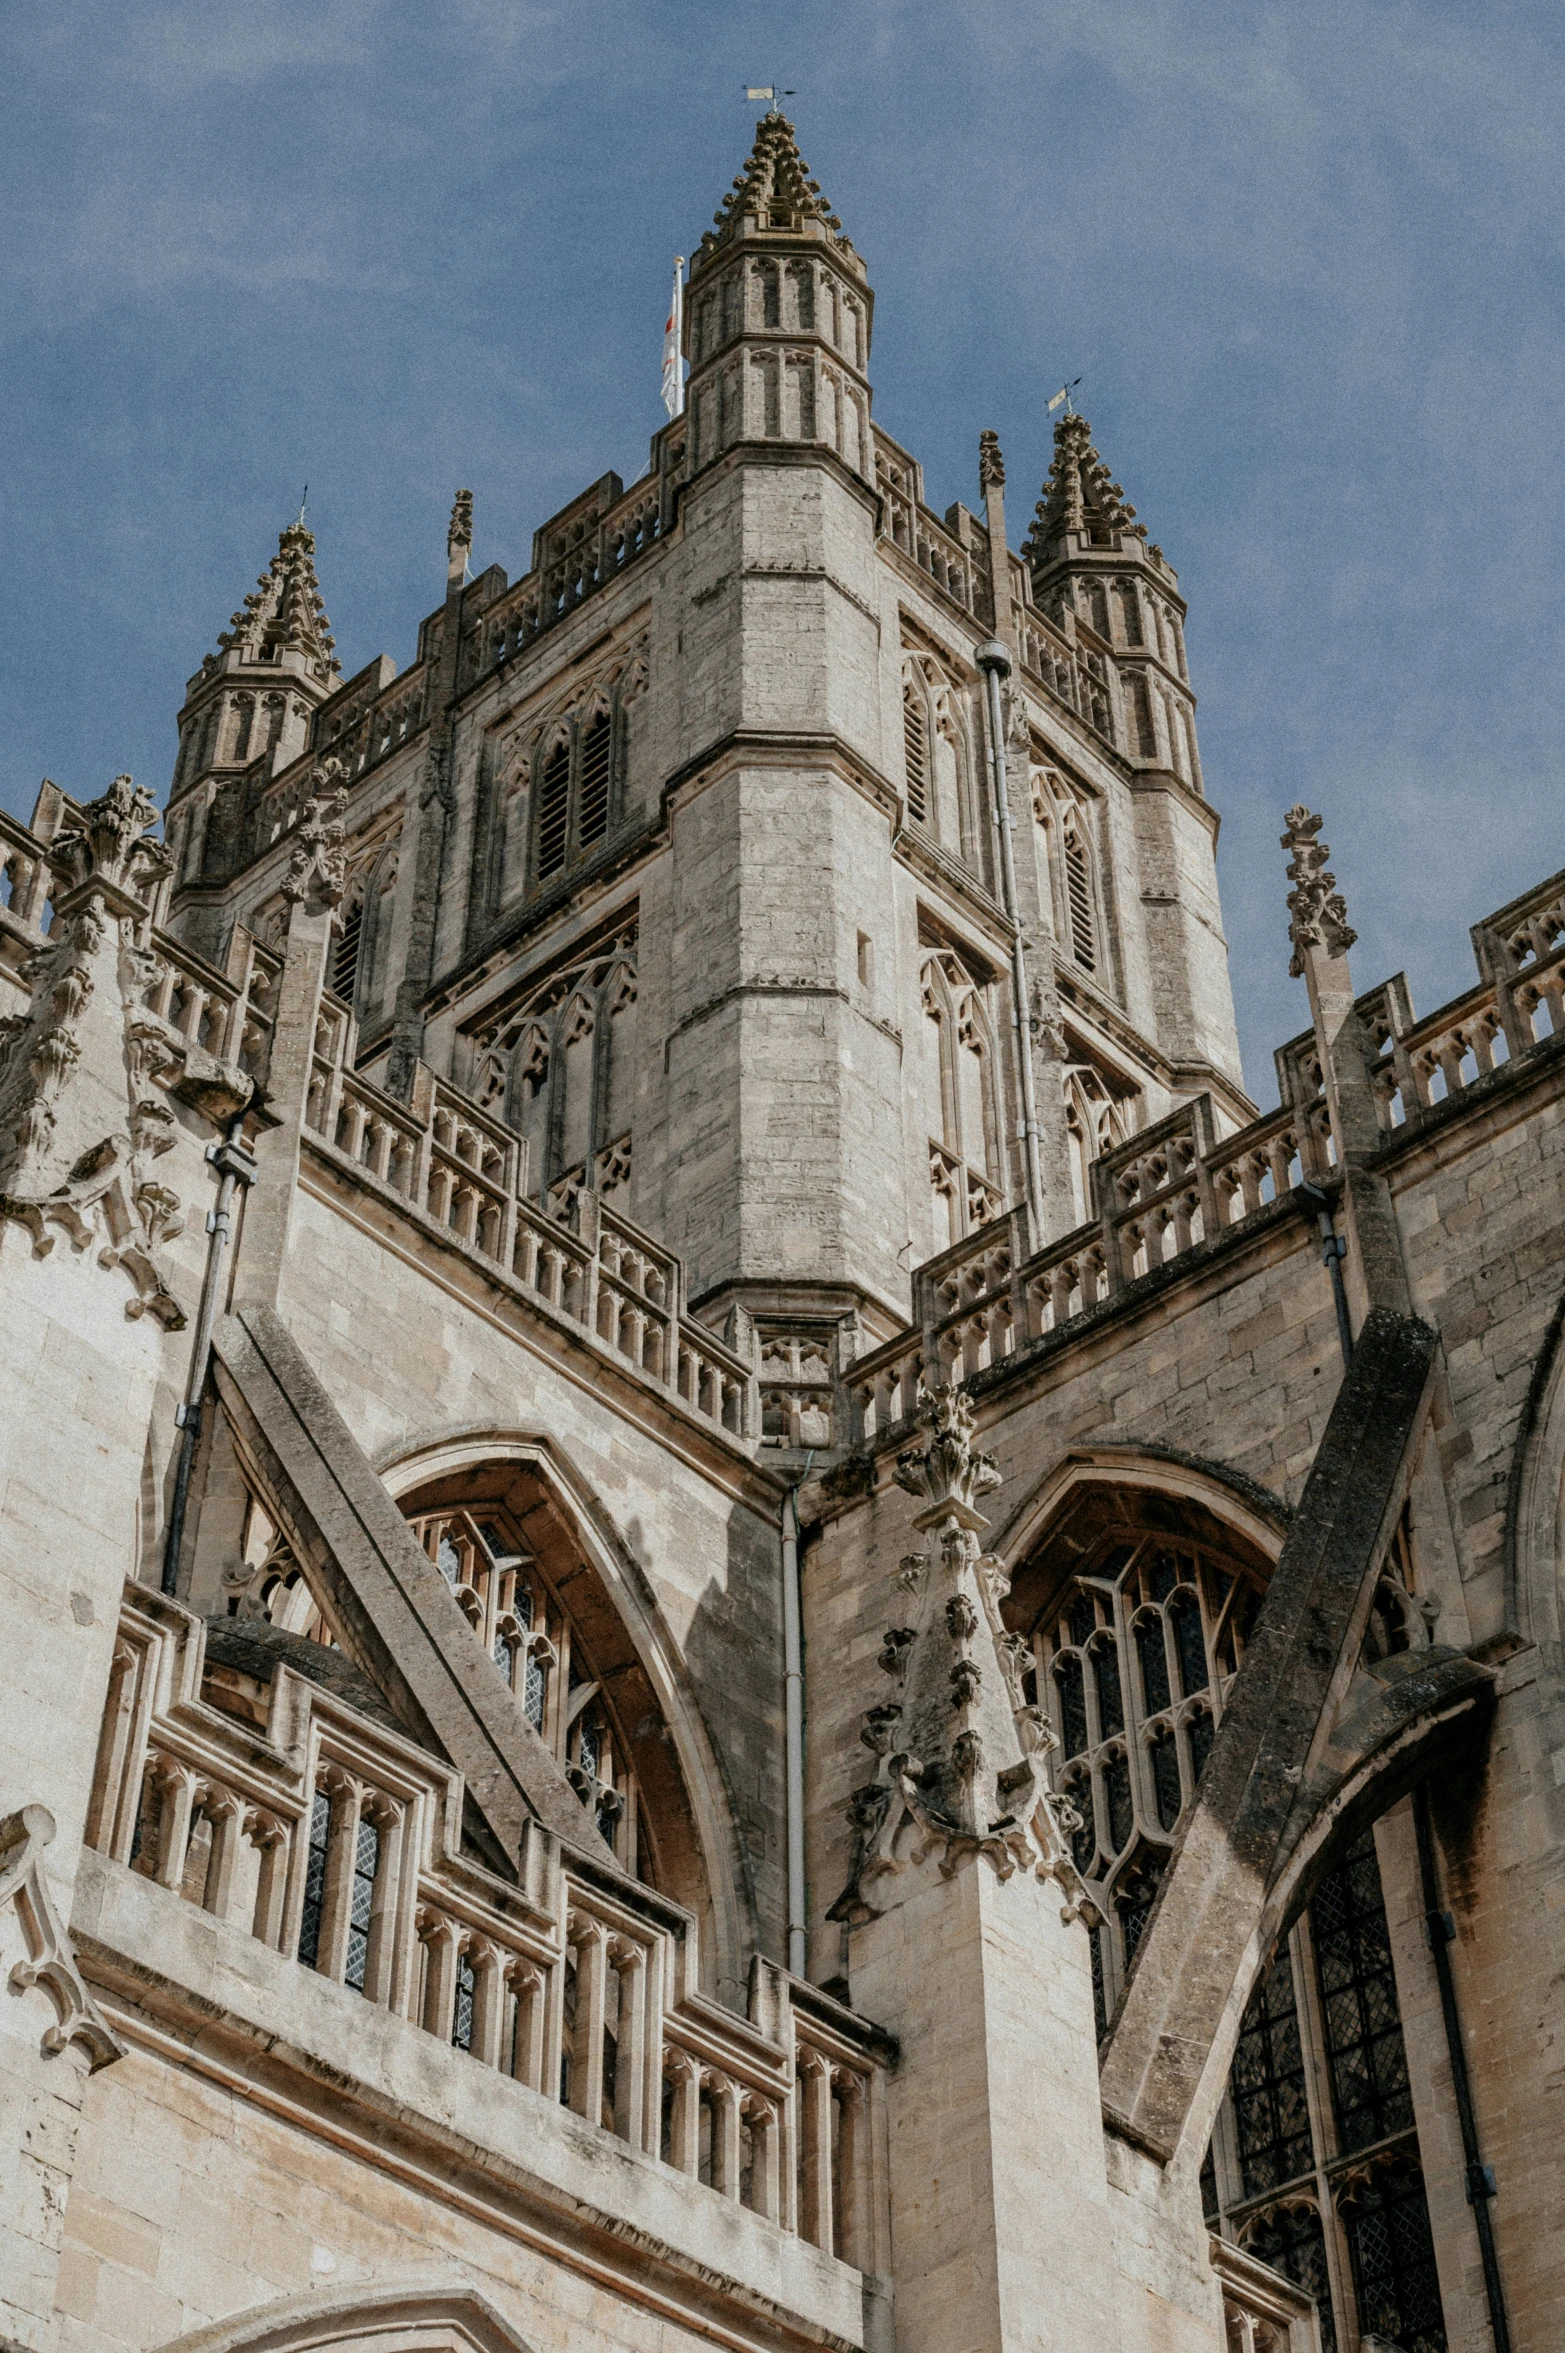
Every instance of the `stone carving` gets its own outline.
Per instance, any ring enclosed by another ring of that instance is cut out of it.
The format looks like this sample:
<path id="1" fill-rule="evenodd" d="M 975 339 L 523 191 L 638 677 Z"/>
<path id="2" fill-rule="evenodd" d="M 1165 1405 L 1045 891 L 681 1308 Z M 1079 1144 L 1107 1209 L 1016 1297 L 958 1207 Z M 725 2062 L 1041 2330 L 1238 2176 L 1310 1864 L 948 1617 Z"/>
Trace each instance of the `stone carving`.
<path id="1" fill-rule="evenodd" d="M 46 2056 L 56 2056 L 77 2042 L 89 2053 L 91 2072 L 124 2056 L 124 2047 L 106 2024 L 79 1970 L 69 1938 L 56 1917 L 41 1865 L 42 1852 L 55 1837 L 56 1823 L 47 1808 L 33 1803 L 0 1819 L 0 1908 L 15 1907 L 29 1957 L 13 1965 L 8 1982 L 14 1992 L 41 1991 L 52 2001 L 56 2020 L 43 2034 L 41 2047 Z"/>
<path id="2" fill-rule="evenodd" d="M 1054 455 L 1022 554 L 1035 567 L 1047 559 L 1062 535 L 1097 529 L 1145 541 L 1145 527 L 1135 520 L 1136 509 L 1125 501 L 1123 490 L 1092 443 L 1090 424 L 1078 414 L 1068 413 L 1056 424 Z"/>
<path id="3" fill-rule="evenodd" d="M 299 657 L 309 675 L 328 687 L 341 674 L 314 566 L 315 539 L 301 519 L 282 530 L 277 554 L 232 618 L 229 631 L 219 636 L 218 644 L 247 664 L 280 663 L 285 654 Z M 202 666 L 210 675 L 219 666 L 210 655 Z"/>
<path id="4" fill-rule="evenodd" d="M 714 229 L 701 237 L 702 255 L 739 234 L 747 218 L 775 225 L 778 211 L 785 211 L 802 222 L 819 218 L 842 244 L 840 219 L 831 211 L 798 148 L 793 124 L 779 113 L 773 111 L 759 121 L 752 153 L 714 216 Z"/>
<path id="5" fill-rule="evenodd" d="M 473 537 L 473 492 L 469 489 L 460 489 L 456 492 L 448 534 L 448 559 L 454 559 L 459 551 L 464 552 L 470 549 Z"/>
<path id="6" fill-rule="evenodd" d="M 1335 889 L 1335 877 L 1327 868 L 1329 846 L 1317 838 L 1325 819 L 1299 803 L 1287 811 L 1281 845 L 1291 853 L 1286 872 L 1295 886 L 1287 897 L 1293 953 L 1289 971 L 1294 978 L 1304 976 L 1306 948 L 1320 946 L 1332 957 L 1345 956 L 1358 934 L 1348 925 L 1344 898 Z"/>
<path id="7" fill-rule="evenodd" d="M 930 1539 L 928 1552 L 903 1558 L 896 1585 L 919 1599 L 918 1625 L 888 1629 L 878 1663 L 896 1682 L 901 1698 L 871 1708 L 863 1719 L 861 1741 L 880 1762 L 876 1780 L 855 1791 L 847 1810 L 861 1842 L 854 1878 L 830 1916 L 859 1921 L 876 1912 L 887 1879 L 934 1856 L 947 1877 L 973 1856 L 985 1859 L 1005 1880 L 1019 1867 L 1058 1879 L 1067 1896 L 1066 1916 L 1096 1915 L 1069 1851 L 1067 1809 L 1047 1788 L 1040 1768 L 1054 1737 L 1042 1709 L 1027 1700 L 1023 1680 L 1031 1661 L 1028 1646 L 1004 1627 L 1000 1612 L 1010 1584 L 1002 1563 L 980 1549 L 979 1499 L 1000 1483 L 998 1470 L 973 1444 L 973 1405 L 964 1388 L 938 1387 L 924 1401 L 925 1441 L 898 1457 L 896 1480 L 924 1503 L 914 1525 Z"/>
<path id="8" fill-rule="evenodd" d="M 157 968 L 150 949 L 150 891 L 170 870 L 169 854 L 147 831 L 157 812 L 150 796 L 123 774 L 56 837 L 48 853 L 55 878 L 53 929 L 23 969 L 31 1000 L 26 1013 L 9 1019 L 0 1050 L 0 1212 L 30 1230 L 37 1255 L 48 1254 L 56 1225 L 82 1250 L 100 1229 L 107 1238 L 99 1262 L 125 1270 L 136 1289 L 127 1313 L 149 1312 L 176 1330 L 185 1320 L 163 1281 L 157 1250 L 182 1229 L 178 1197 L 153 1176 L 153 1164 L 175 1141 L 175 1118 L 158 1080 L 181 1066 L 183 1046 L 143 1003 Z"/>
<path id="9" fill-rule="evenodd" d="M 312 769 L 308 802 L 295 830 L 289 870 L 282 887 L 285 898 L 312 913 L 327 912 L 340 903 L 346 884 L 346 856 L 344 848 L 344 815 L 347 787 L 340 761 L 330 757 Z"/>
<path id="10" fill-rule="evenodd" d="M 1003 488 L 1005 480 L 1004 464 L 997 433 L 991 430 L 983 430 L 980 435 L 979 456 L 979 479 L 981 492 L 991 487 Z"/>

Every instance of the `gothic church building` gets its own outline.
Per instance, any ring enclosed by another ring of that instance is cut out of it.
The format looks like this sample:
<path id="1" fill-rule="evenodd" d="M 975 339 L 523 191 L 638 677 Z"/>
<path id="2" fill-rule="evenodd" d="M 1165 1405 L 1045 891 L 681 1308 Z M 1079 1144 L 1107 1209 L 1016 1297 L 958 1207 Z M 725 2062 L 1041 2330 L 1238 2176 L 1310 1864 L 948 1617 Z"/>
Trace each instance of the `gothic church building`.
<path id="1" fill-rule="evenodd" d="M 472 567 L 473 497 L 456 496 L 444 589 L 404 670 L 384 656 L 343 677 L 302 519 L 188 682 L 166 810 L 129 778 L 0 823 L 0 1392 L 0 2344 L 44 2353 L 1554 2353 L 1565 2341 L 1565 1345 L 1565 873 L 1473 924 L 1473 986 L 1421 1016 L 1402 978 L 1350 973 L 1353 934 L 1314 812 L 1288 811 L 1276 890 L 1312 1020 L 1276 1051 L 1280 1107 L 1259 1114 L 1243 1089 L 1178 577 L 1072 413 L 1018 549 L 995 436 L 980 438 L 976 505 L 930 511 L 920 466 L 873 415 L 868 271 L 774 112 L 690 266 L 687 399 L 632 487 L 606 473 L 537 531 L 523 576 Z"/>

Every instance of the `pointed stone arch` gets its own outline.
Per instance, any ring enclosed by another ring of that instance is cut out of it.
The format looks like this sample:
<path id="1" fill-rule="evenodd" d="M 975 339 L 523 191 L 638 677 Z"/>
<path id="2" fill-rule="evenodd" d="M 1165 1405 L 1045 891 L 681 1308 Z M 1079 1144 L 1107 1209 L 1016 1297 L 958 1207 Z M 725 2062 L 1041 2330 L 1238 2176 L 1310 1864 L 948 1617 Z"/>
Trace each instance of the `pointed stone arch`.
<path id="1" fill-rule="evenodd" d="M 484 2296 L 465 2284 L 412 2280 L 383 2288 L 355 2285 L 324 2292 L 315 2290 L 249 2308 L 167 2342 L 160 2353 L 334 2353 L 335 2348 L 352 2348 L 352 2353 L 534 2353 L 534 2349 Z"/>
<path id="2" fill-rule="evenodd" d="M 644 1571 L 585 1479 L 553 1440 L 535 1431 L 468 1432 L 386 1460 L 377 1467 L 405 1516 L 453 1501 L 473 1510 L 503 1497 L 505 1508 L 554 1584 L 567 1580 L 567 1604 L 592 1646 L 593 1662 L 605 1687 L 612 1686 L 614 1711 L 651 1812 L 652 1881 L 700 1922 L 703 1963 L 728 1998 L 738 1998 L 746 1956 L 759 1937 L 754 1894 L 735 1803 L 672 1631 Z"/>

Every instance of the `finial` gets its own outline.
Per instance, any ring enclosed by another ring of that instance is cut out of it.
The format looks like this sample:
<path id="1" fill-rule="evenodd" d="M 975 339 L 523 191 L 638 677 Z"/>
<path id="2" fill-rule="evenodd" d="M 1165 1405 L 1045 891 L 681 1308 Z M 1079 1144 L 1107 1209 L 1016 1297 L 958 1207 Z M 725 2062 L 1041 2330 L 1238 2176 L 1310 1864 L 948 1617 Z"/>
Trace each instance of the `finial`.
<path id="1" fill-rule="evenodd" d="M 979 452 L 979 479 L 981 491 L 987 491 L 990 487 L 1003 488 L 1005 481 L 1005 469 L 997 433 L 991 430 L 985 430 L 980 433 Z"/>
<path id="2" fill-rule="evenodd" d="M 448 579 L 457 580 L 465 576 L 473 534 L 473 494 L 470 489 L 460 489 L 456 492 L 448 533 Z"/>
<path id="3" fill-rule="evenodd" d="M 1329 846 L 1317 838 L 1325 819 L 1300 803 L 1286 812 L 1281 845 L 1291 853 L 1286 873 L 1295 886 L 1288 896 L 1292 947 L 1291 977 L 1304 976 L 1306 948 L 1323 948 L 1329 957 L 1344 957 L 1358 936 L 1348 924 L 1344 898 L 1335 889 L 1335 877 L 1327 868 Z"/>

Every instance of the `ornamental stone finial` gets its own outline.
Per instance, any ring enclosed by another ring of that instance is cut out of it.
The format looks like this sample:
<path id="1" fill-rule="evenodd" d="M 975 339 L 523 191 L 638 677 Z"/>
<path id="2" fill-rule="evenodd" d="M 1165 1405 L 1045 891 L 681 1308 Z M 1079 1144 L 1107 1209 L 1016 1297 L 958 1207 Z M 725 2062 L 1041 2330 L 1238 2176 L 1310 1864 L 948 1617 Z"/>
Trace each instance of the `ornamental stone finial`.
<path id="1" fill-rule="evenodd" d="M 460 550 L 464 553 L 471 548 L 473 536 L 473 492 L 469 489 L 459 489 L 456 493 L 448 533 L 448 558 L 453 558 Z"/>
<path id="2" fill-rule="evenodd" d="M 875 1780 L 854 1792 L 847 1812 L 860 1837 L 856 1872 L 831 1916 L 861 1921 L 894 1901 L 897 1875 L 935 1856 L 947 1877 L 971 1857 L 982 1857 L 1004 1880 L 1020 1867 L 1060 1881 L 1072 1915 L 1089 1902 L 1070 1854 L 1066 1811 L 1045 1784 L 1042 1758 L 1055 1741 L 1045 1713 L 1023 1688 L 1032 1654 L 1000 1615 L 1010 1580 L 1000 1561 L 980 1550 L 978 1498 L 1001 1484 L 994 1460 L 974 1447 L 974 1406 L 966 1389 L 952 1385 L 932 1389 L 923 1404 L 924 1440 L 898 1457 L 896 1481 L 924 1504 L 913 1520 L 930 1549 L 903 1557 L 895 1583 L 917 1623 L 886 1628 L 879 1660 L 895 1694 L 864 1714 L 860 1739 L 878 1761 Z"/>
<path id="3" fill-rule="evenodd" d="M 985 430 L 980 433 L 979 454 L 979 479 L 981 491 L 987 491 L 990 487 L 1003 488 L 1005 481 L 1005 468 L 997 433 L 991 430 Z"/>
<path id="4" fill-rule="evenodd" d="M 146 789 L 136 787 L 130 774 L 117 775 L 104 795 L 83 808 L 77 823 L 58 832 L 49 849 L 49 861 L 66 894 L 92 884 L 133 896 L 142 882 L 158 878 L 170 869 L 169 854 L 161 843 L 148 838 L 148 829 L 156 819 L 156 804 Z"/>
<path id="5" fill-rule="evenodd" d="M 310 795 L 295 832 L 289 870 L 282 887 L 284 897 L 292 903 L 306 903 L 310 912 L 327 912 L 340 902 L 345 885 L 344 816 L 347 788 L 341 764 L 334 756 L 316 765 L 310 776 Z"/>
<path id="6" fill-rule="evenodd" d="M 1301 803 L 1288 810 L 1280 845 L 1291 853 L 1286 872 L 1295 886 L 1288 895 L 1292 956 L 1289 973 L 1294 977 L 1304 976 L 1306 948 L 1318 947 L 1331 957 L 1344 957 L 1358 936 L 1348 923 L 1344 898 L 1335 889 L 1335 875 L 1326 869 L 1330 847 L 1318 838 L 1324 819 Z"/>

